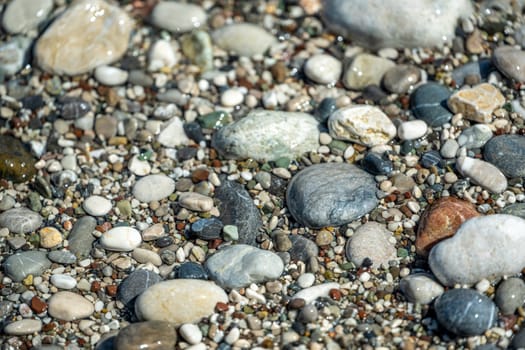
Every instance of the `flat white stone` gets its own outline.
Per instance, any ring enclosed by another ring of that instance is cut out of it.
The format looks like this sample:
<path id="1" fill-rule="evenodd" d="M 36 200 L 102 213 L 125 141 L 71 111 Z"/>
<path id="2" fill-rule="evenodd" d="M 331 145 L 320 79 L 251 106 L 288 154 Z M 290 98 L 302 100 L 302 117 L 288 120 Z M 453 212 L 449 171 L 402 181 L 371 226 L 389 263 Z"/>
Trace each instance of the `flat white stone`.
<path id="1" fill-rule="evenodd" d="M 53 295 L 48 302 L 48 314 L 53 317 L 59 320 L 72 321 L 89 317 L 94 313 L 94 307 L 92 303 L 81 295 L 67 291 L 61 291 Z"/>
<path id="2" fill-rule="evenodd" d="M 151 173 L 151 167 L 150 163 L 146 160 L 141 160 L 139 155 L 135 155 L 129 160 L 128 165 L 128 169 L 134 174 L 140 176 L 145 176 Z"/>
<path id="3" fill-rule="evenodd" d="M 339 79 L 341 75 L 342 71 L 342 64 L 339 60 L 332 56 L 325 54 L 318 54 L 309 58 L 306 63 L 304 69 L 306 76 L 313 81 L 320 84 L 332 84 L 336 83 Z"/>
<path id="4" fill-rule="evenodd" d="M 329 297 L 329 291 L 333 289 L 340 289 L 339 283 L 333 282 L 329 282 L 331 283 L 326 283 L 310 287 L 302 290 L 296 293 L 291 299 L 301 299 L 305 300 L 306 304 L 308 304 L 314 301 L 320 297 Z"/>
<path id="5" fill-rule="evenodd" d="M 23 320 L 16 321 L 8 324 L 4 327 L 3 332 L 8 335 L 26 335 L 35 333 L 41 331 L 42 327 L 42 322 L 37 319 L 21 319 Z"/>
<path id="6" fill-rule="evenodd" d="M 188 144 L 189 140 L 184 130 L 182 121 L 177 117 L 173 117 L 172 119 L 163 124 L 163 128 L 159 135 L 157 139 L 160 144 L 166 147 L 175 147 L 180 145 L 184 145 Z"/>
<path id="7" fill-rule="evenodd" d="M 138 247 L 142 243 L 142 238 L 139 231 L 131 227 L 124 226 L 120 227 L 116 227 L 102 234 L 100 238 L 100 243 L 103 248 L 108 250 L 115 251 L 130 251 Z"/>
<path id="8" fill-rule="evenodd" d="M 116 86 L 124 84 L 127 80 L 128 76 L 128 72 L 119 68 L 110 66 L 103 65 L 96 68 L 94 72 L 94 76 L 96 80 L 100 83 L 104 85 L 111 86 Z"/>
<path id="9" fill-rule="evenodd" d="M 490 163 L 477 159 L 463 156 L 457 159 L 456 167 L 463 176 L 468 177 L 476 184 L 493 193 L 501 193 L 506 189 L 508 184 L 505 175 L 496 167 Z"/>
<path id="10" fill-rule="evenodd" d="M 468 219 L 462 224 L 454 236 L 439 243 L 430 251 L 429 260 L 429 266 L 440 282 L 447 286 L 452 286 L 457 283 L 472 285 L 483 279 L 491 280 L 500 276 L 518 274 L 525 266 L 525 224 L 525 220 L 513 215 L 496 214 Z"/>
<path id="11" fill-rule="evenodd" d="M 180 193 L 178 200 L 180 205 L 185 208 L 196 211 L 203 212 L 210 211 L 213 207 L 213 199 L 210 197 L 194 192 Z"/>
<path id="12" fill-rule="evenodd" d="M 425 135 L 427 131 L 428 127 L 426 123 L 422 120 L 414 120 L 412 121 L 408 121 L 401 123 L 398 127 L 398 137 L 402 140 L 414 140 L 419 138 Z"/>
<path id="13" fill-rule="evenodd" d="M 190 344 L 193 345 L 200 343 L 203 337 L 200 329 L 197 325 L 189 323 L 185 323 L 187 324 L 183 324 L 179 329 L 179 332 L 183 339 Z"/>
<path id="14" fill-rule="evenodd" d="M 156 72 L 162 68 L 172 68 L 177 62 L 177 58 L 173 47 L 170 42 L 166 40 L 160 39 L 155 42 L 152 46 L 149 51 L 148 58 L 148 70 L 152 72 Z"/>
<path id="15" fill-rule="evenodd" d="M 77 284 L 77 282 L 75 278 L 69 275 L 63 274 L 55 274 L 51 276 L 50 280 L 53 285 L 58 288 L 63 289 L 67 289 L 67 290 L 75 288 Z"/>
<path id="16" fill-rule="evenodd" d="M 148 203 L 152 201 L 158 201 L 167 197 L 175 190 L 175 181 L 166 175 L 158 174 L 150 175 L 143 178 L 136 182 L 133 188 L 133 194 L 137 200 Z"/>
<path id="17" fill-rule="evenodd" d="M 400 288 L 403 293 L 409 302 L 425 305 L 431 303 L 436 298 L 444 292 L 444 288 L 430 276 L 423 273 L 419 273 L 404 277 L 400 282 Z"/>
<path id="18" fill-rule="evenodd" d="M 86 212 L 90 215 L 95 216 L 102 216 L 107 215 L 112 208 L 111 201 L 101 196 L 94 195 L 85 199 L 83 203 L 83 207 Z"/>
<path id="19" fill-rule="evenodd" d="M 151 14 L 151 22 L 156 26 L 175 33 L 186 32 L 202 26 L 206 23 L 206 13 L 200 6 L 174 1 L 160 1 L 154 8 Z"/>
<path id="20" fill-rule="evenodd" d="M 239 55 L 250 57 L 259 54 L 263 54 L 272 44 L 276 43 L 276 39 L 273 35 L 269 33 L 263 28 L 257 25 L 249 23 L 235 23 L 219 28 L 212 33 L 212 38 L 216 45 L 227 51 L 231 51 Z"/>

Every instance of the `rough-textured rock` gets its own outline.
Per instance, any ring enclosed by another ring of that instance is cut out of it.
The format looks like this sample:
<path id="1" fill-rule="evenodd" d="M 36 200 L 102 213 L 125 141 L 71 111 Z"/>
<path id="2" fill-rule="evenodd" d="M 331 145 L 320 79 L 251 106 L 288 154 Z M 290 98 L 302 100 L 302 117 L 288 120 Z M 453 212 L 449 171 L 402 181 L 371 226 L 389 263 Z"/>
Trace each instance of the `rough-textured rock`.
<path id="1" fill-rule="evenodd" d="M 39 228 L 42 224 L 43 220 L 42 216 L 35 212 L 27 208 L 23 207 L 10 209 L 0 214 L 0 227 L 8 228 L 10 232 L 15 233 L 23 234 L 32 232 Z"/>
<path id="2" fill-rule="evenodd" d="M 441 241 L 454 235 L 457 230 L 462 223 L 469 219 L 480 215 L 474 205 L 467 201 L 451 197 L 443 197 L 438 200 L 428 207 L 425 210 L 421 216 L 419 223 L 415 245 L 417 253 L 421 255 L 426 256 L 434 245 Z"/>
<path id="3" fill-rule="evenodd" d="M 485 145 L 483 152 L 484 159 L 494 165 L 506 175 L 511 178 L 518 177 L 525 177 L 525 136 L 517 135 L 501 135 L 490 139 Z"/>
<path id="4" fill-rule="evenodd" d="M 473 87 L 462 89 L 456 92 L 449 98 L 448 103 L 449 108 L 455 113 L 462 113 L 466 119 L 482 123 L 490 123 L 492 119 L 492 114 L 494 110 L 502 106 L 505 102 L 505 98 L 499 90 L 499 89 L 488 83 L 484 83 Z"/>
<path id="5" fill-rule="evenodd" d="M 472 218 L 464 222 L 453 237 L 442 241 L 432 248 L 429 255 L 429 266 L 434 274 L 444 285 L 451 286 L 456 283 L 465 284 L 473 284 L 485 278 L 489 279 L 505 275 L 510 275 L 520 272 L 525 266 L 525 257 L 522 253 L 525 248 L 525 220 L 515 216 L 502 214 L 492 215 Z"/>
<path id="6" fill-rule="evenodd" d="M 412 112 L 416 118 L 425 121 L 429 126 L 433 127 L 440 126 L 448 122 L 452 117 L 452 113 L 447 108 L 447 101 L 451 93 L 446 87 L 437 83 L 431 82 L 419 86 L 411 95 L 410 100 L 410 104 Z"/>
<path id="7" fill-rule="evenodd" d="M 232 124 L 225 126 L 215 133 L 211 145 L 227 158 L 243 159 L 248 158 L 270 161 L 283 157 L 294 158 L 311 151 L 315 151 L 319 146 L 320 126 L 314 117 L 308 114 L 276 111 L 257 110 L 250 112 L 247 116 Z"/>
<path id="8" fill-rule="evenodd" d="M 339 226 L 357 219 L 371 211 L 378 203 L 376 196 L 376 185 L 372 176 L 354 165 L 346 164 L 329 163 L 310 166 L 295 175 L 288 187 L 286 198 L 288 208 L 295 219 L 302 225 L 314 228 L 319 228 L 327 226 Z"/>
<path id="9" fill-rule="evenodd" d="M 348 66 L 345 71 L 343 78 L 343 82 L 346 87 L 353 90 L 362 90 L 368 86 L 373 85 L 379 86 L 386 72 L 395 66 L 395 63 L 388 59 L 364 53 L 356 56 Z"/>
<path id="10" fill-rule="evenodd" d="M 227 51 L 231 51 L 239 55 L 250 57 L 254 55 L 263 54 L 272 44 L 276 43 L 276 38 L 265 30 L 265 29 L 257 25 L 249 23 L 234 23 L 215 30 L 212 34 L 212 38 L 216 45 Z"/>
<path id="11" fill-rule="evenodd" d="M 82 0 L 73 4 L 59 17 L 51 25 L 38 40 L 35 49 L 36 59 L 41 68 L 51 73 L 73 75 L 85 73 L 100 65 L 108 64 L 118 60 L 126 51 L 130 34 L 133 27 L 133 22 L 124 10 L 101 0 Z"/>
<path id="12" fill-rule="evenodd" d="M 472 182 L 479 185 L 489 191 L 495 193 L 501 193 L 506 189 L 508 184 L 504 174 L 495 166 L 490 163 L 478 159 L 467 157 L 459 157 L 456 164 L 456 167 L 463 176 L 470 178 Z"/>
<path id="13" fill-rule="evenodd" d="M 525 82 L 525 51 L 511 47 L 507 46 L 501 46 L 494 50 L 492 60 L 497 69 L 510 79 L 512 79 L 518 82 Z"/>
<path id="14" fill-rule="evenodd" d="M 366 258 L 370 259 L 373 263 L 372 266 L 379 268 L 381 265 L 388 266 L 388 262 L 396 259 L 396 252 L 395 243 L 391 242 L 392 236 L 391 232 L 386 229 L 384 225 L 376 222 L 368 222 L 359 227 L 349 240 L 346 247 L 346 253 L 347 259 L 353 262 L 356 266 L 360 266 Z"/>
<path id="15" fill-rule="evenodd" d="M 430 304 L 435 298 L 439 296 L 444 292 L 444 288 L 429 275 L 423 273 L 419 273 L 404 277 L 399 284 L 400 289 L 409 302 L 420 304 Z"/>
<path id="16" fill-rule="evenodd" d="M 36 173 L 34 165 L 36 161 L 30 153 L 26 151 L 24 145 L 17 139 L 13 137 L 5 135 L 0 135 L 0 177 L 15 182 L 24 182 L 32 179 Z"/>
<path id="17" fill-rule="evenodd" d="M 120 330 L 114 342 L 114 350 L 137 350 L 146 349 L 151 350 L 174 349 L 177 342 L 177 333 L 174 324 L 162 321 L 148 321 L 146 322 L 133 323 Z"/>
<path id="18" fill-rule="evenodd" d="M 328 120 L 328 124 L 330 135 L 336 139 L 350 141 L 369 146 L 374 146 L 388 143 L 391 139 L 395 137 L 397 132 L 396 128 L 392 122 L 379 108 L 366 105 L 353 105 L 338 110 L 333 113 Z"/>

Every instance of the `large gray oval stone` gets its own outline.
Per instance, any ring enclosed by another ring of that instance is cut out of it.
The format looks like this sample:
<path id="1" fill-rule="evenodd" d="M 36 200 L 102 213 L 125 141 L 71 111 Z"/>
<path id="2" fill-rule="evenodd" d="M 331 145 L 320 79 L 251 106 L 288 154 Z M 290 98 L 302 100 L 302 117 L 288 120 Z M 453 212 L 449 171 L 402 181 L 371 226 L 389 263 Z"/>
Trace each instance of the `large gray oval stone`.
<path id="1" fill-rule="evenodd" d="M 485 145 L 483 155 L 486 160 L 497 167 L 500 170 L 508 177 L 525 177 L 525 136 L 515 135 L 502 135 L 491 138 Z"/>
<path id="2" fill-rule="evenodd" d="M 40 251 L 25 251 L 25 252 L 13 254 L 4 262 L 4 270 L 9 277 L 15 281 L 20 281 L 29 275 L 39 276 L 51 266 L 51 261 L 47 259 L 46 252 Z"/>
<path id="3" fill-rule="evenodd" d="M 313 165 L 303 170 L 293 177 L 288 188 L 286 198 L 288 208 L 295 219 L 302 225 L 313 228 L 319 228 L 329 226 L 339 226 L 357 219 L 373 210 L 379 202 L 376 196 L 376 184 L 374 178 L 363 170 L 353 165 L 344 163 L 329 163 Z"/>
<path id="4" fill-rule="evenodd" d="M 6 211 L 0 214 L 0 227 L 4 227 L 8 228 L 10 232 L 23 234 L 28 233 L 34 231 L 39 228 L 42 223 L 43 219 L 39 214 L 29 209 L 24 207 L 14 208 Z"/>

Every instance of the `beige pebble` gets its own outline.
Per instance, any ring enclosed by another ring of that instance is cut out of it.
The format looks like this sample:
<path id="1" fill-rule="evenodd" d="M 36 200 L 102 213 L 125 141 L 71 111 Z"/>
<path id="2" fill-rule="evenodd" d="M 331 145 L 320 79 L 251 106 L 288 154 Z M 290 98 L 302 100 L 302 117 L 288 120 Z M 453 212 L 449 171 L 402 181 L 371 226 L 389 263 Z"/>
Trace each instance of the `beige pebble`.
<path id="1" fill-rule="evenodd" d="M 46 248 L 52 248 L 57 246 L 62 243 L 63 239 L 62 235 L 59 230 L 53 227 L 44 227 L 39 231 L 40 237 L 40 243 L 41 247 Z"/>
<path id="2" fill-rule="evenodd" d="M 198 193 L 192 192 L 188 192 L 186 193 L 182 193 L 179 197 L 179 204 L 183 207 L 191 210 L 203 212 L 210 211 L 213 207 L 213 199 L 204 195 Z"/>

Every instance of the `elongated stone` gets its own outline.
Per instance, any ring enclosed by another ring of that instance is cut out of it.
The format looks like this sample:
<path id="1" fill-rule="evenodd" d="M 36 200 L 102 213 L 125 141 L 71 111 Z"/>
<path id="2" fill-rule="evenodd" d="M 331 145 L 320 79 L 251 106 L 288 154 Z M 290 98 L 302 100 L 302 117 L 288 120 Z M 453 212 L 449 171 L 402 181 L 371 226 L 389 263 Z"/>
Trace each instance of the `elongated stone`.
<path id="1" fill-rule="evenodd" d="M 467 157 L 460 157 L 457 161 L 456 166 L 463 176 L 468 177 L 475 183 L 494 193 L 501 193 L 506 189 L 508 184 L 505 175 L 495 166 L 487 162 L 478 159 Z"/>

